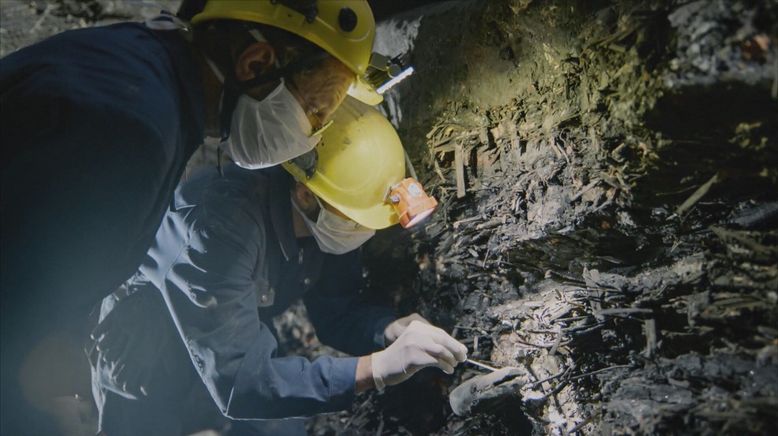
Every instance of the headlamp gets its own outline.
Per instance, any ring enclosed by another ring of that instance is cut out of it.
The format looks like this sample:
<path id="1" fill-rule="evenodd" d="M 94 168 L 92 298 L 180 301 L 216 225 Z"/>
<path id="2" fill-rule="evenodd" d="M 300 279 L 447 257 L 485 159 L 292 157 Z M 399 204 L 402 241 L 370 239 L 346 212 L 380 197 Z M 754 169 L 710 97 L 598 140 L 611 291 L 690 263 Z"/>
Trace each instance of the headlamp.
<path id="1" fill-rule="evenodd" d="M 398 57 L 394 58 L 390 58 L 379 53 L 374 52 L 371 56 L 368 68 L 365 74 L 365 80 L 375 89 L 377 93 L 382 95 L 401 81 L 411 75 L 414 71 L 413 67 L 404 67 Z"/>
<path id="2" fill-rule="evenodd" d="M 364 74 L 358 75 L 356 79 L 349 89 L 348 94 L 371 106 L 380 104 L 383 100 L 383 95 L 398 83 L 411 75 L 414 71 L 413 67 L 404 67 L 398 57 L 392 58 L 373 52 L 366 70 Z"/>
<path id="3" fill-rule="evenodd" d="M 438 204 L 434 198 L 426 194 L 421 184 L 413 178 L 407 178 L 392 186 L 388 195 L 387 200 L 393 207 L 399 218 L 400 223 L 403 228 L 409 228 L 419 223 L 431 214 Z"/>

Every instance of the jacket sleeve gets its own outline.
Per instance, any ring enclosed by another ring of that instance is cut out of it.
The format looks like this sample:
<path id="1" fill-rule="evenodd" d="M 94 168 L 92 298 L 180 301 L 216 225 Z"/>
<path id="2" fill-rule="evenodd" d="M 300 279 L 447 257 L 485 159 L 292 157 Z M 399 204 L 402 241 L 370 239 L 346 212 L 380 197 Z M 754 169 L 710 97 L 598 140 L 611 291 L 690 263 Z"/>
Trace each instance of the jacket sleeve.
<path id="1" fill-rule="evenodd" d="M 387 307 L 367 304 L 360 294 L 363 283 L 358 250 L 341 256 L 327 255 L 323 269 L 322 276 L 313 289 L 305 295 L 304 300 L 308 314 L 316 330 L 317 335 L 322 342 L 344 352 L 354 355 L 365 355 L 384 347 L 384 328 L 396 318 L 393 311 Z"/>
<path id="2" fill-rule="evenodd" d="M 176 226 L 174 222 L 165 220 L 157 236 L 157 245 L 149 251 L 153 267 L 143 273 L 160 289 L 193 364 L 216 404 L 225 416 L 234 419 L 270 419 L 308 415 L 341 410 L 349 407 L 354 397 L 356 358 L 321 357 L 313 361 L 298 357 L 275 358 L 277 343 L 270 331 L 258 318 L 255 289 L 264 279 L 260 273 L 264 254 L 265 234 L 263 226 L 251 212 L 252 205 L 247 201 L 216 200 L 203 202 L 186 226 Z M 188 241 L 178 247 L 164 247 L 165 241 Z M 227 193 L 230 187 L 220 187 Z"/>

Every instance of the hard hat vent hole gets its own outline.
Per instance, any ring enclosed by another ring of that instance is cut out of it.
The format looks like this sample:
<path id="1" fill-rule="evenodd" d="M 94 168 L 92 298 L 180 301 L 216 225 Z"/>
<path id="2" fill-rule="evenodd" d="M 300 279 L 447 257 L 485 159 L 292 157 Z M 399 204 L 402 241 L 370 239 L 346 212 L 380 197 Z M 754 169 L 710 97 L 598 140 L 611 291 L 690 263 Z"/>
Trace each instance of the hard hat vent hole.
<path id="1" fill-rule="evenodd" d="M 357 16 L 355 12 L 351 8 L 345 7 L 340 10 L 338 20 L 339 18 L 339 24 L 342 30 L 346 32 L 351 32 L 356 28 L 357 22 Z"/>

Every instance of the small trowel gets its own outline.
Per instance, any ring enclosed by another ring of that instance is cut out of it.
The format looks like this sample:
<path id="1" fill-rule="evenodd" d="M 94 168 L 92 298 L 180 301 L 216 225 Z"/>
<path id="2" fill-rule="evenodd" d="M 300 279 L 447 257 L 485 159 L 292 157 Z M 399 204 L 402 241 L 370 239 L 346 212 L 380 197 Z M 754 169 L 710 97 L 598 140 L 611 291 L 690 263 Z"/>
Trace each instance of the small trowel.
<path id="1" fill-rule="evenodd" d="M 468 358 L 464 360 L 466 361 L 465 362 L 477 367 L 493 372 L 498 371 L 499 369 L 477 361 Z"/>

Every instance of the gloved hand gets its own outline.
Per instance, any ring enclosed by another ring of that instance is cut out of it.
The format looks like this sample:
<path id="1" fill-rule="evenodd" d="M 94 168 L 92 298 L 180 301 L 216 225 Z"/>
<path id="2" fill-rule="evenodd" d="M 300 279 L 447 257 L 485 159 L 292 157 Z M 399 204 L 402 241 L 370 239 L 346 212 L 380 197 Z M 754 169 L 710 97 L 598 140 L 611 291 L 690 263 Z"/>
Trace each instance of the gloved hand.
<path id="1" fill-rule="evenodd" d="M 416 320 L 410 322 L 396 341 L 383 351 L 377 352 L 372 355 L 372 366 L 373 378 L 375 385 L 379 390 L 388 385 L 394 385 L 403 382 L 424 367 L 435 366 L 449 374 L 453 373 L 454 367 L 465 360 L 467 356 L 467 348 L 441 329 L 420 321 Z"/>
<path id="2" fill-rule="evenodd" d="M 387 326 L 384 331 L 384 336 L 387 344 L 390 344 L 396 341 L 412 321 L 419 321 L 427 324 L 431 324 L 427 320 L 417 313 L 412 314 L 394 321 Z"/>

